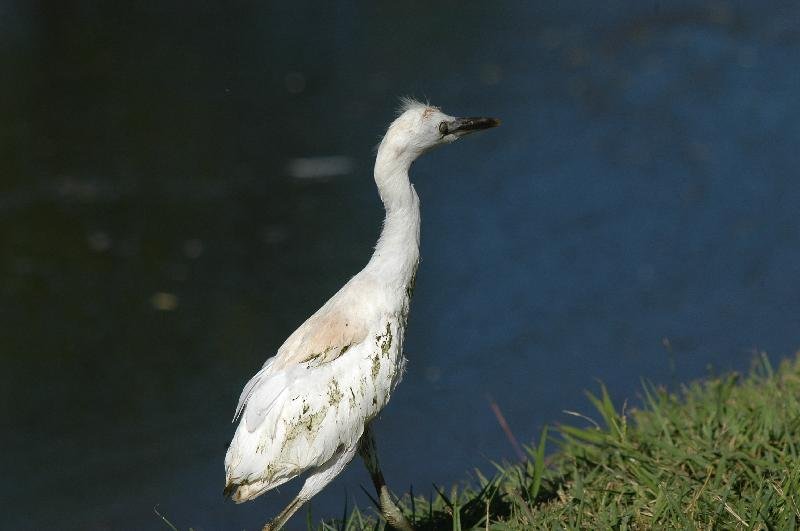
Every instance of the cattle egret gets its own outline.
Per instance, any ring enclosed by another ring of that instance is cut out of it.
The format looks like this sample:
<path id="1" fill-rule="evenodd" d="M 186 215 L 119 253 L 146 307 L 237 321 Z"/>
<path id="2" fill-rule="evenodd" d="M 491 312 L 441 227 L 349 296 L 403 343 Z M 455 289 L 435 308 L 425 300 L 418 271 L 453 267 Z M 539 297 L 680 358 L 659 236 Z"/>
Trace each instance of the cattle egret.
<path id="1" fill-rule="evenodd" d="M 278 530 L 302 506 L 343 470 L 357 452 L 361 454 L 377 491 L 380 512 L 390 526 L 400 529 L 412 529 L 385 487 L 370 423 L 387 403 L 404 370 L 403 341 L 419 258 L 420 207 L 417 195 L 407 173 L 416 158 L 436 146 L 450 143 L 470 133 L 500 125 L 494 118 L 455 118 L 432 106 L 406 99 L 378 148 L 373 175 L 386 212 L 382 230 L 370 262 L 297 329 L 251 379 L 241 393 L 233 421 L 242 416 L 225 458 L 226 478 L 225 493 L 238 503 L 250 500 L 304 473 L 309 473 L 298 495 L 277 517 L 265 525 L 264 530 Z"/>

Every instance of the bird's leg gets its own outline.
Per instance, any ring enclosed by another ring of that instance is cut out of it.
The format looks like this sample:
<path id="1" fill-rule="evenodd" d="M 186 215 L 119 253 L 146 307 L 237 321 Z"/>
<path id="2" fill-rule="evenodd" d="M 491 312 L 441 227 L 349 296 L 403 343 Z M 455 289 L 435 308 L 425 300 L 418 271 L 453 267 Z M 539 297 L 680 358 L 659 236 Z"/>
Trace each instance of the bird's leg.
<path id="1" fill-rule="evenodd" d="M 339 474 L 354 456 L 358 445 L 346 450 L 330 459 L 327 463 L 317 469 L 310 475 L 306 479 L 301 490 L 293 500 L 279 515 L 269 522 L 263 527 L 262 531 L 276 531 L 282 528 L 289 518 L 309 500 L 318 493 Z"/>
<path id="2" fill-rule="evenodd" d="M 276 531 L 282 528 L 288 519 L 307 501 L 298 496 L 293 499 L 291 503 L 279 513 L 280 514 L 270 521 L 263 527 L 262 531 Z"/>
<path id="3" fill-rule="evenodd" d="M 393 500 L 384 479 L 379 463 L 375 441 L 370 425 L 367 424 L 360 442 L 359 452 L 371 477 L 377 493 L 379 504 L 379 510 L 389 526 L 400 531 L 413 531 L 413 528 Z"/>

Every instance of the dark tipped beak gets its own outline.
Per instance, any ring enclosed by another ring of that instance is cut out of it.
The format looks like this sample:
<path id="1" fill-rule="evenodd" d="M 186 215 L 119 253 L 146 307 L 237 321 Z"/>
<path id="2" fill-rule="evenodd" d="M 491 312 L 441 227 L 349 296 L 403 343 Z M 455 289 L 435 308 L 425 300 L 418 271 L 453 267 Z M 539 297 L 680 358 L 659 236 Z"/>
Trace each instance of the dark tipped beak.
<path id="1" fill-rule="evenodd" d="M 467 118 L 457 118 L 447 124 L 447 134 L 465 135 L 474 132 L 499 126 L 501 122 L 499 119 L 486 117 L 471 117 Z"/>

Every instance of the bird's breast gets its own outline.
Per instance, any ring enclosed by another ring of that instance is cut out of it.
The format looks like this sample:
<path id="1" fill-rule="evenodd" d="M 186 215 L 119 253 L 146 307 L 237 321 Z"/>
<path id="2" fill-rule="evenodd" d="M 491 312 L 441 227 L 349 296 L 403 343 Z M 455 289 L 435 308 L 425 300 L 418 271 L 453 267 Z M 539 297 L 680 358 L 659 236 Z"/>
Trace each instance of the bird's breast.
<path id="1" fill-rule="evenodd" d="M 399 316 L 386 319 L 384 324 L 372 335 L 368 352 L 369 368 L 367 374 L 367 385 L 371 388 L 372 402 L 369 406 L 371 417 L 377 414 L 387 403 L 394 389 L 401 380 L 405 364 L 402 349 L 404 334 L 404 324 Z"/>

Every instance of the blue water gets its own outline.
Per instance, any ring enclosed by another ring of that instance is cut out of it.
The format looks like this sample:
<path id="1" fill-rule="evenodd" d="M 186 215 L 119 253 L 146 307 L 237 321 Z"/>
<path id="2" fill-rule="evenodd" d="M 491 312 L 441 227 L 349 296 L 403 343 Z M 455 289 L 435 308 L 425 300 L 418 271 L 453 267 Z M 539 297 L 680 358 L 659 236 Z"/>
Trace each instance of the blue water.
<path id="1" fill-rule="evenodd" d="M 429 99 L 451 114 L 498 116 L 504 126 L 430 154 L 416 164 L 411 174 L 423 203 L 422 257 L 406 346 L 409 363 L 406 377 L 376 426 L 386 477 L 395 491 L 431 492 L 431 483 L 450 485 L 515 454 L 488 405 L 494 399 L 521 443 L 535 439 L 544 424 L 576 421 L 562 410 L 590 411 L 582 392 L 605 381 L 615 401 L 636 403 L 642 378 L 668 386 L 724 370 L 746 370 L 757 350 L 777 360 L 800 348 L 800 187 L 797 182 L 800 159 L 800 10 L 796 3 L 586 2 L 537 6 L 528 3 L 340 4 L 138 7 L 98 4 L 52 5 L 0 2 L 0 54 L 6 81 L 0 88 L 0 342 L 3 444 L 1 502 L 9 529 L 161 529 L 155 506 L 181 529 L 256 529 L 300 488 L 296 483 L 241 507 L 222 500 L 223 454 L 235 427 L 229 423 L 241 386 L 291 331 L 367 261 L 383 216 L 371 176 L 372 151 L 403 93 Z M 315 517 L 340 516 L 345 500 L 366 507 L 369 479 L 357 462 L 310 504 Z M 287 165 L 297 157 L 344 156 L 353 170 L 324 179 L 293 178 Z"/>

